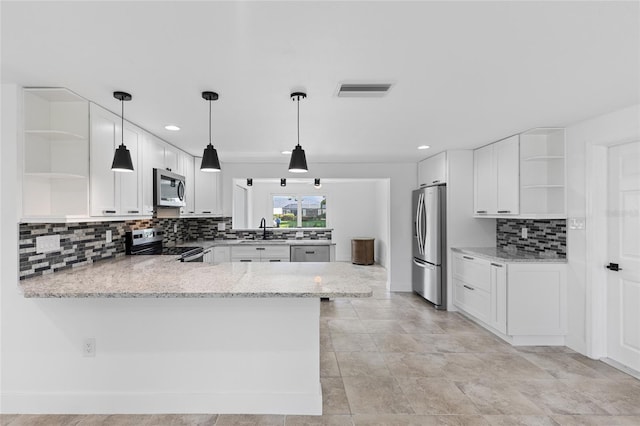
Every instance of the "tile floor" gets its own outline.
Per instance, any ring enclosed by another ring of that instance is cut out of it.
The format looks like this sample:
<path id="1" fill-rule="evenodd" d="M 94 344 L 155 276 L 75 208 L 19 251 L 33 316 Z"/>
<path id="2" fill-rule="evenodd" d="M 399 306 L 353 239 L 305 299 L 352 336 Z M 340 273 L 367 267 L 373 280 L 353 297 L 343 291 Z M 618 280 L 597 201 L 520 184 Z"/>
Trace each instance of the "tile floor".
<path id="1" fill-rule="evenodd" d="M 84 426 L 211 425 L 335 425 L 453 425 L 457 426 L 494 425 L 640 425 L 640 381 L 598 361 L 591 360 L 566 348 L 542 347 L 512 347 L 456 313 L 435 311 L 417 296 L 405 293 L 388 293 L 382 288 L 375 288 L 373 298 L 321 302 L 321 379 L 324 403 L 323 416 L 235 415 L 94 415 L 2 416 L 2 425 Z"/>

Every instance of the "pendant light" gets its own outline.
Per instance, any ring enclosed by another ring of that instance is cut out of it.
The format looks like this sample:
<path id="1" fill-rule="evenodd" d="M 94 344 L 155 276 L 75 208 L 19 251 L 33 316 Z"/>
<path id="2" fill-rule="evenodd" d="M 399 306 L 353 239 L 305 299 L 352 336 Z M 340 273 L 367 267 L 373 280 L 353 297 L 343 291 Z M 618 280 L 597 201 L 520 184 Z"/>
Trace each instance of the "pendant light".
<path id="1" fill-rule="evenodd" d="M 134 170 L 131 157 L 130 152 L 126 147 L 124 143 L 124 101 L 129 101 L 133 98 L 129 93 L 118 91 L 113 93 L 114 98 L 118 99 L 121 103 L 121 127 L 122 137 L 120 146 L 116 149 L 112 163 L 111 170 L 115 172 L 133 172 Z"/>
<path id="2" fill-rule="evenodd" d="M 253 185 L 253 179 L 251 178 L 247 178 L 247 186 L 249 186 L 249 187 Z"/>
<path id="3" fill-rule="evenodd" d="M 216 92 L 206 91 L 202 93 L 202 98 L 209 102 L 209 144 L 205 147 L 202 159 L 200 170 L 204 172 L 220 172 L 221 170 L 220 164 L 216 150 L 213 146 L 211 142 L 211 102 L 218 99 L 218 95 Z"/>
<path id="4" fill-rule="evenodd" d="M 308 170 L 305 153 L 300 145 L 299 130 L 299 103 L 300 99 L 306 98 L 306 93 L 300 92 L 295 92 L 290 95 L 291 99 L 297 101 L 297 138 L 298 142 L 294 149 L 292 153 L 290 162 L 289 167 L 289 172 L 298 173 L 303 173 L 308 172 Z"/>
<path id="5" fill-rule="evenodd" d="M 315 178 L 314 181 L 314 187 L 318 189 L 321 188 L 322 184 L 321 186 L 320 178 Z"/>
<path id="6" fill-rule="evenodd" d="M 281 178 L 280 181 L 280 186 L 282 187 L 286 187 L 286 178 Z"/>

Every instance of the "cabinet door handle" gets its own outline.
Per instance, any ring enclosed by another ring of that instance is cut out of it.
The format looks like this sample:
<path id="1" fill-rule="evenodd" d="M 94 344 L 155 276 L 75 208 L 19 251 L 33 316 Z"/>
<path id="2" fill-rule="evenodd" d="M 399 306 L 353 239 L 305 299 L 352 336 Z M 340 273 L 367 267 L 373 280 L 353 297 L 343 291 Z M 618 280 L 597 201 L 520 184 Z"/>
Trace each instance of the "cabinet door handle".
<path id="1" fill-rule="evenodd" d="M 490 264 L 493 266 L 502 268 L 503 266 L 504 265 L 493 263 Z"/>
<path id="2" fill-rule="evenodd" d="M 194 212 L 195 211 L 190 211 L 187 213 L 193 214 Z"/>
<path id="3" fill-rule="evenodd" d="M 474 258 L 469 256 L 461 256 L 465 259 L 470 260 L 474 260 Z"/>
<path id="4" fill-rule="evenodd" d="M 305 254 L 315 254 L 315 251 L 305 251 Z"/>
<path id="5" fill-rule="evenodd" d="M 256 247 L 256 250 L 264 250 L 267 248 L 263 247 Z"/>
<path id="6" fill-rule="evenodd" d="M 435 184 L 440 182 L 440 180 L 436 180 L 432 181 L 432 184 Z"/>
<path id="7" fill-rule="evenodd" d="M 463 285 L 464 288 L 474 291 L 475 290 L 474 288 L 467 285 Z"/>
<path id="8" fill-rule="evenodd" d="M 203 214 L 211 214 L 211 211 L 202 211 Z"/>
<path id="9" fill-rule="evenodd" d="M 477 210 L 476 213 L 479 214 L 485 214 L 488 212 L 485 210 Z"/>
<path id="10" fill-rule="evenodd" d="M 498 210 L 499 215 L 500 214 L 507 213 L 511 213 L 511 211 L 509 210 Z"/>
<path id="11" fill-rule="evenodd" d="M 132 214 L 136 213 L 135 214 L 139 213 L 139 210 L 129 210 L 128 213 Z"/>
<path id="12" fill-rule="evenodd" d="M 281 259 L 272 259 L 270 260 L 268 261 L 270 262 L 281 262 Z"/>
<path id="13" fill-rule="evenodd" d="M 116 214 L 116 210 L 103 210 L 103 214 Z"/>
<path id="14" fill-rule="evenodd" d="M 252 260 L 250 259 L 241 259 L 240 262 L 252 262 Z"/>

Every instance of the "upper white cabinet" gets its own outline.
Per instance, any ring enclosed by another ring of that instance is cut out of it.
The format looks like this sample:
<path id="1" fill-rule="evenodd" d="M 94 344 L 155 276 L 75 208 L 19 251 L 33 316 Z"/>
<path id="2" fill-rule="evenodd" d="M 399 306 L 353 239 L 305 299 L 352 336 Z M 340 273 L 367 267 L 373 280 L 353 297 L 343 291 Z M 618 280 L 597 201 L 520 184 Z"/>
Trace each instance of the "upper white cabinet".
<path id="1" fill-rule="evenodd" d="M 181 175 L 183 175 L 183 168 L 182 164 L 179 160 L 179 156 L 181 151 L 174 147 L 170 145 L 165 143 L 164 146 L 165 147 L 164 154 L 164 159 L 165 169 Z"/>
<path id="2" fill-rule="evenodd" d="M 433 185 L 446 183 L 446 167 L 447 163 L 446 152 L 442 152 L 418 163 L 418 182 L 419 186 Z"/>
<path id="3" fill-rule="evenodd" d="M 565 130 L 560 128 L 539 128 L 521 134 L 520 145 L 520 175 L 521 215 L 536 218 L 566 218 L 566 196 L 565 189 L 566 185 L 565 166 Z"/>
<path id="4" fill-rule="evenodd" d="M 220 172 L 204 172 L 200 171 L 200 167 L 202 159 L 201 157 L 194 157 L 194 179 L 195 185 L 194 189 L 195 195 L 194 194 L 195 201 L 194 206 L 195 214 L 218 215 L 222 215 L 221 194 L 221 185 Z"/>
<path id="5" fill-rule="evenodd" d="M 143 130 L 125 120 L 123 136 L 120 117 L 92 103 L 90 109 L 91 124 L 90 137 L 90 208 L 91 216 L 118 216 L 139 215 L 143 214 L 141 159 L 143 135 Z M 115 150 L 121 142 L 122 136 L 131 155 L 134 171 L 130 173 L 112 172 L 111 165 Z"/>
<path id="6" fill-rule="evenodd" d="M 165 147 L 166 143 L 153 135 L 145 132 L 143 142 L 142 173 L 143 195 L 143 210 L 145 214 L 150 215 L 155 211 L 153 195 L 153 168 L 165 169 Z"/>
<path id="7" fill-rule="evenodd" d="M 185 178 L 185 194 L 186 206 L 180 209 L 181 216 L 187 216 L 195 214 L 195 178 L 194 157 L 181 151 L 178 157 L 178 160 L 181 165 L 181 173 Z"/>
<path id="8" fill-rule="evenodd" d="M 28 88 L 23 91 L 24 122 L 23 167 L 22 220 L 52 218 L 66 219 L 89 216 L 89 102 L 70 91 L 62 88 L 48 89 L 32 89 Z"/>
<path id="9" fill-rule="evenodd" d="M 476 215 L 509 216 L 519 214 L 519 136 L 516 135 L 481 148 L 474 151 L 474 169 L 475 185 L 474 210 Z"/>

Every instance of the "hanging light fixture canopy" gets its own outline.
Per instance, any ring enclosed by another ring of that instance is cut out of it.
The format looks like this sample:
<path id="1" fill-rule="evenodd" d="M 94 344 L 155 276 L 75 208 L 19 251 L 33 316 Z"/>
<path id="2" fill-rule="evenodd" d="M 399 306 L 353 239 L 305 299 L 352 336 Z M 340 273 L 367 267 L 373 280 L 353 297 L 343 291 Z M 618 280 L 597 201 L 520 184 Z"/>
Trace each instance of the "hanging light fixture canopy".
<path id="1" fill-rule="evenodd" d="M 247 178 L 247 186 L 252 186 L 253 184 L 253 179 L 251 178 Z"/>
<path id="2" fill-rule="evenodd" d="M 280 186 L 285 187 L 286 185 L 286 178 L 281 178 L 280 181 Z"/>
<path id="3" fill-rule="evenodd" d="M 307 95 L 302 92 L 295 92 L 290 95 L 291 99 L 297 101 L 297 144 L 292 152 L 289 167 L 289 172 L 298 173 L 303 173 L 308 172 L 308 170 L 305 153 L 300 144 L 299 129 L 299 105 L 300 99 L 305 99 Z"/>
<path id="4" fill-rule="evenodd" d="M 314 187 L 316 188 L 320 188 L 321 186 L 320 178 L 315 178 L 314 181 Z"/>
<path id="5" fill-rule="evenodd" d="M 209 102 L 209 144 L 205 147 L 202 159 L 201 166 L 200 170 L 206 172 L 220 172 L 221 168 L 216 149 L 213 146 L 211 140 L 211 102 L 219 99 L 218 93 L 209 91 L 203 91 L 201 97 Z"/>
<path id="6" fill-rule="evenodd" d="M 117 91 L 113 93 L 114 98 L 118 99 L 121 103 L 121 132 L 122 134 L 120 146 L 116 149 L 112 163 L 111 170 L 117 172 L 133 172 L 134 170 L 131 157 L 130 152 L 126 147 L 124 143 L 124 101 L 130 101 L 132 98 L 131 94 L 125 92 Z"/>

